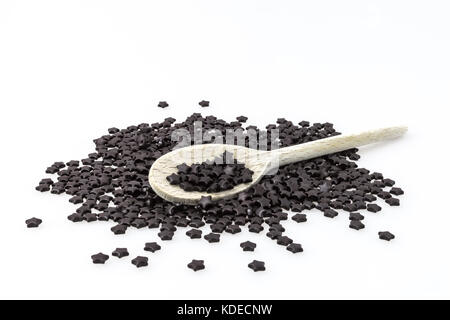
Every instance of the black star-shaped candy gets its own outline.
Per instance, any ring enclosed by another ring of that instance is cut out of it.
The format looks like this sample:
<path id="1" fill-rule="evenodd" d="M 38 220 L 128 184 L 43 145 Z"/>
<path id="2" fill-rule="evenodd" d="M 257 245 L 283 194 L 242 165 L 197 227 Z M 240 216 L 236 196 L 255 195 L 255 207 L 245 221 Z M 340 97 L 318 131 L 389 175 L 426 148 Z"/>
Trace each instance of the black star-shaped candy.
<path id="1" fill-rule="evenodd" d="M 331 209 L 328 209 L 324 210 L 324 216 L 329 218 L 333 218 L 337 216 L 338 214 L 339 213 L 335 210 Z"/>
<path id="2" fill-rule="evenodd" d="M 213 243 L 221 241 L 220 240 L 220 234 L 216 233 L 210 233 L 204 236 L 205 241 L 206 239 L 209 243 Z"/>
<path id="3" fill-rule="evenodd" d="M 253 196 L 263 196 L 266 191 L 262 185 L 257 184 L 253 186 Z"/>
<path id="4" fill-rule="evenodd" d="M 349 204 L 345 204 L 343 207 L 343 210 L 350 212 L 356 211 L 357 210 L 357 206 L 353 203 L 347 203 Z"/>
<path id="5" fill-rule="evenodd" d="M 190 221 L 189 226 L 195 228 L 199 228 L 205 225 L 205 222 L 199 219 L 195 219 L 197 220 L 192 220 Z"/>
<path id="6" fill-rule="evenodd" d="M 382 192 L 378 192 L 377 196 L 382 199 L 386 200 L 392 197 L 392 196 L 389 192 L 385 191 L 380 191 Z"/>
<path id="7" fill-rule="evenodd" d="M 138 256 L 132 260 L 131 259 L 131 263 L 137 267 L 138 268 L 146 266 L 148 266 L 148 258 L 143 256 Z"/>
<path id="8" fill-rule="evenodd" d="M 53 185 L 54 183 L 54 181 L 53 180 L 49 178 L 44 178 L 46 179 L 42 179 L 39 183 L 40 184 Z"/>
<path id="9" fill-rule="evenodd" d="M 140 218 L 136 218 L 136 220 L 135 218 L 131 224 L 133 227 L 134 225 L 134 227 L 139 229 L 144 227 L 147 226 L 147 222 L 144 219 Z"/>
<path id="10" fill-rule="evenodd" d="M 371 202 L 376 201 L 377 199 L 377 197 L 375 195 L 371 194 L 367 194 L 363 196 L 364 200 L 364 201 Z"/>
<path id="11" fill-rule="evenodd" d="M 243 183 L 248 183 L 252 181 L 253 174 L 249 172 L 244 172 L 241 177 Z"/>
<path id="12" fill-rule="evenodd" d="M 85 221 L 89 222 L 93 222 L 98 220 L 97 215 L 92 213 L 88 213 L 83 216 Z"/>
<path id="13" fill-rule="evenodd" d="M 265 198 L 261 198 L 257 200 L 257 201 L 262 208 L 269 208 L 271 204 L 271 201 L 269 199 Z"/>
<path id="14" fill-rule="evenodd" d="M 310 123 L 309 121 L 303 121 L 299 122 L 299 125 L 303 127 L 307 127 L 311 124 Z"/>
<path id="15" fill-rule="evenodd" d="M 209 107 L 210 102 L 205 100 L 203 100 L 199 102 L 199 105 L 202 107 Z"/>
<path id="16" fill-rule="evenodd" d="M 215 167 L 214 166 L 211 170 L 211 174 L 212 173 L 216 176 L 220 176 L 222 174 L 223 170 L 223 168 L 219 166 Z M 226 159 L 225 160 L 226 162 Z"/>
<path id="17" fill-rule="evenodd" d="M 244 123 L 248 120 L 248 118 L 244 116 L 239 116 L 235 118 L 239 121 L 239 122 Z"/>
<path id="18" fill-rule="evenodd" d="M 212 232 L 217 233 L 222 233 L 225 228 L 225 225 L 221 223 L 214 223 L 216 224 L 211 224 L 210 227 Z"/>
<path id="19" fill-rule="evenodd" d="M 110 218 L 110 214 L 107 212 L 101 212 L 98 216 L 98 220 L 101 221 L 108 221 Z"/>
<path id="20" fill-rule="evenodd" d="M 234 225 L 229 225 L 226 229 L 225 231 L 228 233 L 235 234 L 241 232 L 241 228 L 237 225 L 233 224 Z"/>
<path id="21" fill-rule="evenodd" d="M 290 208 L 291 202 L 286 198 L 281 198 L 280 201 L 280 206 L 283 208 L 288 210 Z"/>
<path id="22" fill-rule="evenodd" d="M 296 212 L 300 212 L 304 210 L 304 208 L 303 204 L 297 203 L 293 203 L 291 207 L 291 211 Z"/>
<path id="23" fill-rule="evenodd" d="M 161 101 L 158 103 L 158 107 L 163 108 L 165 108 L 169 106 L 169 104 L 165 101 Z"/>
<path id="24" fill-rule="evenodd" d="M 175 232 L 177 230 L 176 226 L 169 222 L 167 223 L 163 223 L 161 226 L 160 230 L 163 231 L 168 231 Z"/>
<path id="25" fill-rule="evenodd" d="M 65 191 L 63 186 L 59 185 L 59 186 L 54 185 L 52 188 L 51 193 L 54 194 L 61 194 Z"/>
<path id="26" fill-rule="evenodd" d="M 70 197 L 69 202 L 70 202 L 74 204 L 79 204 L 83 202 L 83 198 L 79 196 L 75 196 L 71 198 Z"/>
<path id="27" fill-rule="evenodd" d="M 197 229 L 192 229 L 188 231 L 187 230 L 186 235 L 192 239 L 197 239 L 201 238 L 202 234 L 202 231 Z"/>
<path id="28" fill-rule="evenodd" d="M 41 184 L 39 185 L 35 188 L 37 191 L 44 192 L 50 191 L 50 186 L 47 184 Z"/>
<path id="29" fill-rule="evenodd" d="M 148 228 L 158 228 L 160 224 L 160 221 L 156 219 L 149 219 L 148 222 Z"/>
<path id="30" fill-rule="evenodd" d="M 202 270 L 205 269 L 204 260 L 197 260 L 193 259 L 187 266 L 194 271 Z"/>
<path id="31" fill-rule="evenodd" d="M 184 218 L 181 218 L 177 220 L 176 225 L 176 226 L 181 227 L 187 227 L 190 221 L 188 219 Z"/>
<path id="32" fill-rule="evenodd" d="M 286 249 L 289 251 L 291 251 L 293 253 L 303 252 L 303 249 L 301 245 L 302 244 L 292 243 L 288 245 Z"/>
<path id="33" fill-rule="evenodd" d="M 280 220 L 281 219 L 279 219 L 274 216 L 271 217 L 265 220 L 265 223 L 271 226 L 275 224 L 279 224 Z"/>
<path id="34" fill-rule="evenodd" d="M 364 216 L 357 212 L 351 212 L 349 215 L 349 219 L 352 220 L 363 220 L 364 218 Z"/>
<path id="35" fill-rule="evenodd" d="M 159 231 L 158 235 L 163 241 L 172 240 L 174 233 L 173 231 L 165 230 L 164 230 L 160 232 Z"/>
<path id="36" fill-rule="evenodd" d="M 353 229 L 358 230 L 362 229 L 366 226 L 359 220 L 351 220 L 349 227 Z"/>
<path id="37" fill-rule="evenodd" d="M 296 222 L 299 223 L 308 221 L 307 220 L 307 218 L 306 214 L 303 214 L 300 213 L 293 215 L 291 219 Z"/>
<path id="38" fill-rule="evenodd" d="M 404 194 L 404 192 L 401 188 L 393 187 L 389 192 L 394 195 L 398 195 L 396 196 Z"/>
<path id="39" fill-rule="evenodd" d="M 281 236 L 277 238 L 277 244 L 281 245 L 286 246 L 292 243 L 293 241 L 293 240 L 286 236 Z"/>
<path id="40" fill-rule="evenodd" d="M 383 240 L 389 241 L 395 238 L 395 235 L 394 235 L 388 231 L 380 231 L 379 233 L 378 231 L 379 238 Z"/>
<path id="41" fill-rule="evenodd" d="M 213 182 L 213 179 L 207 176 L 202 176 L 198 181 L 199 185 L 200 184 L 208 185 L 212 183 L 210 182 Z"/>
<path id="42" fill-rule="evenodd" d="M 256 244 L 250 241 L 245 241 L 247 242 L 242 242 L 240 245 L 240 246 L 243 250 L 244 251 L 254 251 L 255 247 L 256 249 Z"/>
<path id="43" fill-rule="evenodd" d="M 52 166 L 60 169 L 65 167 L 66 166 L 64 162 L 60 161 L 56 161 L 58 162 L 55 162 Z"/>
<path id="44" fill-rule="evenodd" d="M 51 166 L 52 167 L 48 167 L 46 170 L 46 173 L 51 174 L 53 174 L 59 171 L 59 169 L 55 167 Z"/>
<path id="45" fill-rule="evenodd" d="M 115 235 L 124 234 L 125 234 L 126 230 L 127 230 L 127 226 L 123 224 L 119 224 L 111 228 L 111 230 Z"/>
<path id="46" fill-rule="evenodd" d="M 395 181 L 391 179 L 387 178 L 383 179 L 383 182 L 385 186 L 389 186 L 392 187 L 395 183 Z"/>
<path id="47" fill-rule="evenodd" d="M 125 257 L 129 255 L 129 253 L 127 249 L 128 248 L 116 248 L 112 253 L 113 256 L 120 258 Z"/>
<path id="48" fill-rule="evenodd" d="M 274 230 L 267 232 L 266 235 L 266 236 L 273 240 L 275 240 L 279 238 L 282 234 L 281 232 Z"/>
<path id="49" fill-rule="evenodd" d="M 400 204 L 400 203 L 399 199 L 391 197 L 391 198 L 386 199 L 385 202 L 389 204 L 391 206 L 399 206 Z"/>
<path id="50" fill-rule="evenodd" d="M 212 206 L 213 203 L 212 198 L 211 196 L 201 196 L 201 197 L 198 203 L 201 207 L 205 210 Z"/>
<path id="51" fill-rule="evenodd" d="M 179 184 L 180 180 L 180 177 L 176 174 L 174 173 L 166 177 L 167 181 L 172 185 L 174 185 Z"/>
<path id="52" fill-rule="evenodd" d="M 254 261 L 250 263 L 249 262 L 248 267 L 251 269 L 255 272 L 260 271 L 264 271 L 265 269 L 265 263 L 261 261 L 256 260 L 252 260 Z"/>
<path id="53" fill-rule="evenodd" d="M 381 207 L 376 204 L 368 204 L 367 206 L 367 210 L 371 212 L 377 212 L 381 210 Z"/>
<path id="54" fill-rule="evenodd" d="M 70 167 L 78 167 L 79 165 L 79 161 L 75 160 L 72 160 L 66 163 L 66 165 Z"/>
<path id="55" fill-rule="evenodd" d="M 304 200 L 306 198 L 306 194 L 303 191 L 299 190 L 295 190 L 292 194 L 292 196 L 298 200 Z M 298 188 L 297 186 L 296 189 Z"/>
<path id="56" fill-rule="evenodd" d="M 177 168 L 180 173 L 187 173 L 192 169 L 185 163 L 181 163 L 183 164 L 178 165 Z"/>
<path id="57" fill-rule="evenodd" d="M 102 253 L 98 253 L 91 256 L 92 260 L 94 264 L 104 264 L 109 258 L 109 256 Z"/>
<path id="58" fill-rule="evenodd" d="M 255 223 L 251 224 L 250 224 L 248 228 L 250 232 L 256 233 L 260 233 L 260 232 L 265 229 L 259 224 Z"/>
<path id="59" fill-rule="evenodd" d="M 74 213 L 72 214 L 67 217 L 68 219 L 69 220 L 73 222 L 80 222 L 84 220 L 84 219 L 81 214 L 76 213 Z"/>
<path id="60" fill-rule="evenodd" d="M 281 233 L 285 231 L 285 228 L 280 224 L 274 224 L 270 226 L 269 231 L 277 231 Z"/>
<path id="61" fill-rule="evenodd" d="M 27 219 L 25 222 L 27 226 L 27 228 L 35 228 L 39 226 L 42 222 L 42 220 L 38 218 L 32 217 L 34 218 Z"/>
<path id="62" fill-rule="evenodd" d="M 244 226 L 246 223 L 246 217 L 244 216 L 237 216 L 235 219 L 235 224 L 242 226 Z"/>
<path id="63" fill-rule="evenodd" d="M 161 247 L 158 243 L 154 242 L 147 242 L 149 243 L 145 243 L 144 251 L 148 251 L 153 253 L 161 249 Z"/>

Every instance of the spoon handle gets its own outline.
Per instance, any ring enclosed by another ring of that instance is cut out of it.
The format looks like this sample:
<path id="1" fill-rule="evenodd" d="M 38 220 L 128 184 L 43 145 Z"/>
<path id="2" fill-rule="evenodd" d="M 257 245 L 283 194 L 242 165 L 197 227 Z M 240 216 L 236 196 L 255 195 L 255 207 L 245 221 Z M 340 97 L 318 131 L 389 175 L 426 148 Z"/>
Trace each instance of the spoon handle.
<path id="1" fill-rule="evenodd" d="M 271 157 L 276 159 L 278 156 L 278 166 L 282 166 L 287 164 L 305 160 L 354 148 L 369 144 L 399 137 L 403 135 L 407 130 L 407 126 L 397 126 L 395 127 L 391 127 L 367 131 L 358 134 L 340 135 L 335 136 L 310 142 L 271 151 Z"/>

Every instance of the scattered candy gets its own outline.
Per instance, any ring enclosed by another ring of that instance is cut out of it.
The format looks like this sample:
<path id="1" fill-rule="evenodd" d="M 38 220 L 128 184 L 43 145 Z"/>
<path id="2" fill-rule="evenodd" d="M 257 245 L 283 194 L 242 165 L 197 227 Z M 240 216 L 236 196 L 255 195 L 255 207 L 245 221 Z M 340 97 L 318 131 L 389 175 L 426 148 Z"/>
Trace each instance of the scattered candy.
<path id="1" fill-rule="evenodd" d="M 288 245 L 286 249 L 291 252 L 294 253 L 303 252 L 303 249 L 301 245 L 302 244 L 292 243 Z"/>
<path id="2" fill-rule="evenodd" d="M 220 234 L 214 233 L 210 233 L 204 236 L 205 241 L 206 240 L 210 243 L 215 243 L 220 241 Z"/>
<path id="3" fill-rule="evenodd" d="M 91 257 L 94 264 L 104 264 L 109 258 L 109 256 L 102 253 L 97 253 L 99 254 L 92 255 Z"/>
<path id="4" fill-rule="evenodd" d="M 255 247 L 256 249 L 256 244 L 250 241 L 248 241 L 241 243 L 240 246 L 243 250 L 244 251 L 254 251 Z"/>
<path id="5" fill-rule="evenodd" d="M 351 220 L 349 227 L 353 229 L 358 230 L 365 228 L 365 225 L 359 220 Z"/>
<path id="6" fill-rule="evenodd" d="M 308 221 L 307 220 L 306 214 L 297 214 L 293 215 L 291 219 L 298 223 L 304 222 Z"/>
<path id="7" fill-rule="evenodd" d="M 188 267 L 189 268 L 193 270 L 193 271 L 197 271 L 205 269 L 204 260 L 195 260 L 195 259 L 187 265 Z"/>
<path id="8" fill-rule="evenodd" d="M 202 107 L 209 107 L 210 102 L 208 101 L 203 100 L 199 102 L 199 105 Z"/>
<path id="9" fill-rule="evenodd" d="M 297 222 L 306 222 L 307 218 L 303 211 L 314 209 L 321 211 L 325 217 L 335 218 L 341 210 L 346 211 L 350 220 L 350 228 L 357 230 L 364 228 L 362 211 L 378 212 L 382 209 L 375 201 L 381 199 L 391 206 L 397 206 L 401 203 L 395 196 L 403 195 L 403 189 L 394 186 L 396 181 L 385 177 L 380 173 L 357 167 L 357 148 L 281 167 L 276 174 L 264 177 L 250 188 L 232 198 L 214 202 L 210 196 L 204 195 L 196 207 L 170 203 L 157 196 L 148 184 L 148 171 L 157 158 L 173 150 L 179 141 L 172 140 L 172 134 L 180 128 L 194 133 L 194 123 L 202 121 L 201 135 L 213 129 L 225 137 L 227 130 L 239 130 L 243 132 L 247 147 L 271 149 L 290 146 L 339 135 L 331 123 L 311 123 L 303 120 L 296 125 L 287 119 L 281 118 L 263 130 L 251 125 L 244 127 L 247 117 L 239 116 L 236 121 L 228 122 L 212 116 L 203 117 L 198 113 L 194 113 L 181 123 L 170 117 L 161 122 L 149 124 L 143 123 L 122 129 L 110 127 L 107 134 L 94 140 L 96 150 L 83 159 L 54 163 L 46 169 L 46 173 L 55 174 L 56 179 L 45 178 L 40 181 L 36 190 L 56 194 L 70 194 L 70 202 L 77 205 L 77 210 L 67 218 L 73 222 L 113 221 L 116 225 L 110 229 L 115 234 L 124 234 L 128 228 L 158 228 L 161 240 L 171 240 L 178 228 L 188 227 L 193 228 L 185 233 L 195 240 L 203 235 L 200 229 L 207 223 L 212 232 L 203 236 L 210 243 L 220 242 L 220 234 L 224 231 L 231 234 L 239 233 L 246 225 L 251 233 L 259 233 L 268 227 L 267 236 L 294 253 L 303 251 L 302 247 L 284 234 L 285 230 L 282 224 L 290 215 L 289 211 L 296 212 L 290 218 Z M 212 192 L 230 189 L 239 184 L 251 181 L 252 172 L 232 159 L 231 163 L 217 161 L 191 165 L 181 164 L 177 173 L 167 177 L 169 182 L 186 190 Z M 266 135 L 267 145 L 258 140 L 256 145 L 250 145 L 248 137 Z M 132 260 L 133 264 L 139 267 L 148 265 L 148 258 L 139 256 Z M 265 270 L 264 262 L 254 260 L 249 267 L 256 271 Z M 147 243 L 144 250 L 152 252 L 160 249 L 159 245 Z M 118 257 L 124 256 L 119 247 L 112 254 Z M 272 139 L 271 130 L 278 130 L 278 139 Z M 38 219 L 26 225 L 32 227 L 41 224 Z M 157 107 L 165 108 L 170 105 L 162 100 Z M 209 102 L 204 100 L 199 103 L 202 107 L 209 106 Z M 380 232 L 380 238 L 392 238 L 387 234 Z M 230 154 L 224 153 L 220 159 L 229 158 Z"/>
<path id="10" fill-rule="evenodd" d="M 169 106 L 169 104 L 165 101 L 161 101 L 158 103 L 158 107 L 163 108 L 165 108 Z"/>
<path id="11" fill-rule="evenodd" d="M 132 260 L 131 259 L 131 263 L 137 267 L 138 268 L 148 266 L 148 257 L 138 256 Z"/>
<path id="12" fill-rule="evenodd" d="M 38 218 L 32 217 L 34 218 L 27 219 L 25 222 L 27 226 L 27 228 L 35 228 L 39 227 L 39 226 L 42 222 L 42 220 Z"/>
<path id="13" fill-rule="evenodd" d="M 128 252 L 127 248 L 116 248 L 112 253 L 112 255 L 118 257 L 118 258 L 122 258 L 128 256 L 129 256 L 129 252 Z"/>
<path id="14" fill-rule="evenodd" d="M 146 251 L 152 252 L 153 253 L 161 249 L 161 246 L 155 242 L 148 242 L 150 243 L 146 243 L 144 249 Z"/>
<path id="15" fill-rule="evenodd" d="M 389 241 L 395 238 L 395 236 L 391 233 L 388 231 L 380 231 L 382 232 L 378 232 L 379 238 L 383 240 Z"/>
<path id="16" fill-rule="evenodd" d="M 202 234 L 202 231 L 197 229 L 192 229 L 188 231 L 187 230 L 186 235 L 192 239 L 197 239 L 201 238 Z"/>
<path id="17" fill-rule="evenodd" d="M 266 270 L 265 265 L 265 263 L 261 261 L 256 260 L 252 260 L 254 261 L 250 263 L 249 262 L 248 267 L 251 269 L 255 272 L 261 271 L 265 271 Z"/>

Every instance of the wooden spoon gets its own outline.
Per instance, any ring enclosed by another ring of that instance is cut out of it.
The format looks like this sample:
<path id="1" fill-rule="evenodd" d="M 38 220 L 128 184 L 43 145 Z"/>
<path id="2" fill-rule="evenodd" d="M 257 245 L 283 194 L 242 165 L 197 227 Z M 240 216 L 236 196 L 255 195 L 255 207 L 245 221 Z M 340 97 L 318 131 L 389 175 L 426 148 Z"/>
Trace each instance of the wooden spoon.
<path id="1" fill-rule="evenodd" d="M 340 135 L 270 151 L 262 151 L 235 145 L 221 144 L 203 144 L 190 146 L 174 150 L 158 158 L 153 164 L 149 173 L 149 183 L 156 194 L 168 201 L 178 203 L 196 205 L 202 196 L 211 196 L 213 201 L 228 198 L 247 189 L 257 182 L 265 175 L 275 170 L 280 166 L 346 150 L 381 141 L 399 137 L 407 131 L 407 126 L 397 126 L 363 132 L 358 134 Z M 244 184 L 240 184 L 229 190 L 215 193 L 197 192 L 188 192 L 175 185 L 171 185 L 166 178 L 170 175 L 178 171 L 176 166 L 183 163 L 190 165 L 194 163 L 200 163 L 220 155 L 226 151 L 233 153 L 236 160 L 245 164 L 247 168 L 253 171 L 252 182 Z"/>

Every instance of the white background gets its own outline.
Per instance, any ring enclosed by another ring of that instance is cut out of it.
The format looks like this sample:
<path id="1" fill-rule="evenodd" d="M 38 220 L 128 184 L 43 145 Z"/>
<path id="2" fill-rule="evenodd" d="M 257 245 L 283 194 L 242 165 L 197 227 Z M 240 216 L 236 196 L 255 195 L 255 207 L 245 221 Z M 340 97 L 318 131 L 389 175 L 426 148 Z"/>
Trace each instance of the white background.
<path id="1" fill-rule="evenodd" d="M 4 1 L 0 1 L 0 59 L 1 165 L 0 298 L 385 298 L 450 298 L 448 134 L 448 111 L 450 99 L 450 6 L 448 1 L 264 1 L 260 0 L 214 1 Z M 142 249 L 145 242 L 159 240 L 154 229 L 129 230 L 125 236 L 114 236 L 109 229 L 113 225 L 104 222 L 72 224 L 66 218 L 75 208 L 65 196 L 38 193 L 34 189 L 47 166 L 57 160 L 81 159 L 94 150 L 92 140 L 105 133 L 108 127 L 159 121 L 170 115 L 180 120 L 193 112 L 218 115 L 229 121 L 242 114 L 249 116 L 249 124 L 265 125 L 282 116 L 294 121 L 331 122 L 343 133 L 395 124 L 407 124 L 411 130 L 403 139 L 362 149 L 360 165 L 394 178 L 405 191 L 400 207 L 387 207 L 379 214 L 366 213 L 366 229 L 359 231 L 349 229 L 347 215 L 343 213 L 333 221 L 312 210 L 306 224 L 286 223 L 287 234 L 304 245 L 305 253 L 293 255 L 261 234 L 224 234 L 219 244 L 211 245 L 203 240 L 189 240 L 181 230 L 155 254 L 150 254 L 149 268 L 137 269 L 130 264 L 131 257 L 120 260 L 112 256 L 106 265 L 92 265 L 90 255 L 101 251 L 109 254 L 116 247 L 127 246 L 133 256 L 145 253 Z M 256 274 L 246 266 L 253 259 L 265 260 L 268 271 Z M 206 270 L 195 273 L 185 266 L 193 258 L 205 260 Z M 41 217 L 44 221 L 39 229 L 26 229 L 24 220 L 33 216 Z M 238 243 L 251 239 L 259 245 L 254 253 L 242 252 Z M 391 243 L 379 240 L 376 233 L 388 229 L 397 236 Z M 210 109 L 202 109 L 196 104 L 203 99 L 212 101 Z M 167 100 L 171 106 L 164 110 L 156 107 L 159 100 Z"/>

